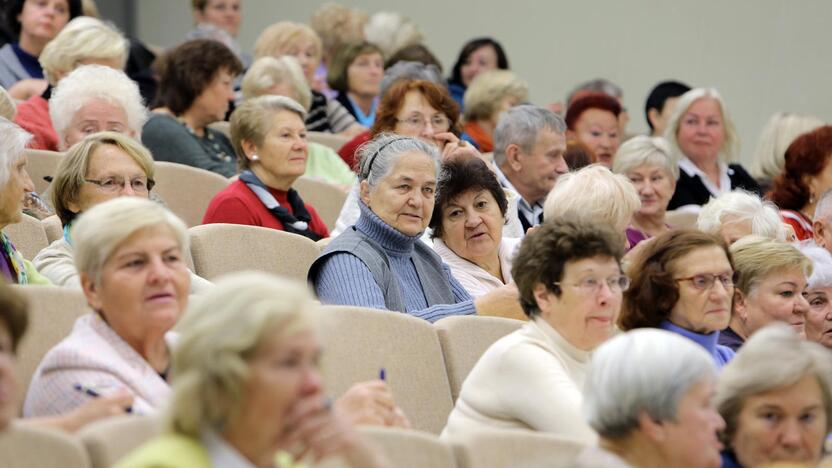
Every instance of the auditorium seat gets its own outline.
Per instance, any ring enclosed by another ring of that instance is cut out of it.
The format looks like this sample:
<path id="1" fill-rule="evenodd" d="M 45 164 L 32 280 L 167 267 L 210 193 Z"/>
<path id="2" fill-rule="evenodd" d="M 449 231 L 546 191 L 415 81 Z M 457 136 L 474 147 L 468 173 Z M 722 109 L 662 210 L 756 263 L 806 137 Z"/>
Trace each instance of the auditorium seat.
<path id="1" fill-rule="evenodd" d="M 40 221 L 42 222 L 47 238 L 47 239 L 50 244 L 63 236 L 63 227 L 61 224 L 60 218 L 56 215 L 52 215 Z"/>
<path id="2" fill-rule="evenodd" d="M 161 196 L 168 208 L 183 220 L 189 226 L 194 226 L 202 224 L 202 219 L 212 198 L 230 183 L 228 179 L 216 173 L 202 169 L 170 162 L 155 162 L 154 166 L 155 170 L 154 177 L 156 184 L 152 191 Z"/>
<path id="3" fill-rule="evenodd" d="M 63 153 L 45 150 L 26 149 L 24 153 L 27 159 L 26 170 L 33 182 L 36 193 L 40 194 L 44 192 L 50 183 L 43 178 L 53 176 L 64 155 Z"/>
<path id="4" fill-rule="evenodd" d="M 395 428 L 369 427 L 360 427 L 360 433 L 382 451 L 396 468 L 452 468 L 456 466 L 454 454 L 449 445 L 443 443 L 434 435 L 418 431 Z"/>
<path id="5" fill-rule="evenodd" d="M 297 190 L 304 202 L 312 206 L 330 230 L 334 229 L 336 222 L 347 197 L 347 192 L 340 188 L 332 184 L 322 181 L 301 177 L 293 184 L 293 188 Z"/>
<path id="6" fill-rule="evenodd" d="M 101 420 L 84 427 L 78 434 L 89 455 L 92 468 L 108 468 L 112 466 L 119 460 L 155 436 L 160 432 L 161 418 L 157 417 L 123 415 Z"/>
<path id="7" fill-rule="evenodd" d="M 2 231 L 7 234 L 11 241 L 24 258 L 29 260 L 33 259 L 38 252 L 49 245 L 47 234 L 41 221 L 29 215 L 22 214 L 21 221 L 17 223 L 8 225 Z"/>
<path id="8" fill-rule="evenodd" d="M 344 144 L 351 140 L 351 138 L 327 132 L 317 132 L 313 131 L 311 132 L 307 132 L 307 139 L 308 141 L 328 146 L 337 152 Z"/>
<path id="9" fill-rule="evenodd" d="M 207 126 L 212 129 L 220 132 L 224 134 L 229 140 L 231 139 L 230 130 L 230 121 L 218 121 L 212 123 Z"/>
<path id="10" fill-rule="evenodd" d="M 495 468 L 510 467 L 555 467 L 570 466 L 585 446 L 579 441 L 549 434 L 523 430 L 491 430 L 465 433 L 453 437 L 446 441 L 453 448 L 458 468 L 472 468 L 491 467 Z"/>
<path id="11" fill-rule="evenodd" d="M 81 442 L 78 438 L 54 429 L 37 428 L 28 426 L 20 420 L 13 422 L 10 426 L 0 433 L 0 466 L 7 468 L 87 468 L 91 466 L 89 457 Z"/>

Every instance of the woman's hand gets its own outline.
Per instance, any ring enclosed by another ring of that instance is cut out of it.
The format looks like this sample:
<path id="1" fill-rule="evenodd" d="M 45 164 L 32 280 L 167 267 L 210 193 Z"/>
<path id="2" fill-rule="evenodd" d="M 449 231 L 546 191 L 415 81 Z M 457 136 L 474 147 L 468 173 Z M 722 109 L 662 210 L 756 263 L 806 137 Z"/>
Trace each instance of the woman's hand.
<path id="1" fill-rule="evenodd" d="M 442 149 L 442 162 L 446 161 L 452 158 L 463 157 L 477 157 L 488 163 L 488 162 L 477 149 L 463 140 L 459 139 L 457 136 L 450 132 L 435 133 L 433 137 Z"/>
<path id="2" fill-rule="evenodd" d="M 41 95 L 46 90 L 48 83 L 45 79 L 41 79 L 27 78 L 29 79 L 24 79 L 17 82 L 8 89 L 8 92 L 11 97 L 19 101 L 24 101 L 35 95 Z"/>
<path id="3" fill-rule="evenodd" d="M 335 410 L 340 416 L 353 425 L 391 426 L 409 428 L 411 424 L 401 409 L 396 406 L 392 393 L 384 381 L 376 380 L 355 384 L 335 402 Z"/>
<path id="4" fill-rule="evenodd" d="M 476 310 L 478 315 L 489 316 L 496 316 L 521 320 L 527 320 L 528 318 L 520 305 L 519 298 L 519 292 L 515 283 L 512 282 L 495 289 L 484 295 L 479 297 L 474 300 Z"/>
<path id="5" fill-rule="evenodd" d="M 26 422 L 38 427 L 46 427 L 60 429 L 70 433 L 74 433 L 90 423 L 113 416 L 124 415 L 133 404 L 134 396 L 128 391 L 123 388 L 111 394 L 92 399 L 70 412 L 61 416 L 27 419 Z"/>

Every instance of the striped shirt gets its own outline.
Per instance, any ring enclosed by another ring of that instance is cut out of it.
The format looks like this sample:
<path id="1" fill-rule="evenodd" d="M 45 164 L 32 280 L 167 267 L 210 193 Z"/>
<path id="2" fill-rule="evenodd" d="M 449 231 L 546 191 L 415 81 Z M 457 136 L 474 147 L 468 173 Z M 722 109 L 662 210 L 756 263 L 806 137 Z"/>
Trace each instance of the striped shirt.
<path id="1" fill-rule="evenodd" d="M 308 131 L 339 133 L 347 129 L 352 125 L 357 123 L 354 116 L 342 105 L 334 99 L 329 99 L 322 94 L 316 91 L 312 91 L 312 98 L 311 105 L 306 118 L 306 127 Z"/>

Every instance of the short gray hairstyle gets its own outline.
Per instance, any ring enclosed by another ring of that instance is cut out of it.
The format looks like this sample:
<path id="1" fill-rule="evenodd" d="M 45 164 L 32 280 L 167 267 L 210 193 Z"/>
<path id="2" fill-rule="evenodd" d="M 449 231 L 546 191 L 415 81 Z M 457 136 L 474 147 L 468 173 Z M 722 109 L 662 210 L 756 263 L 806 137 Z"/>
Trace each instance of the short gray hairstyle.
<path id="1" fill-rule="evenodd" d="M 65 134 L 76 112 L 92 101 L 98 99 L 121 107 L 127 118 L 127 126 L 133 133 L 133 137 L 138 140 L 141 134 L 143 126 L 148 118 L 148 112 L 145 106 L 137 84 L 122 71 L 99 65 L 85 65 L 77 68 L 63 78 L 53 90 L 49 103 L 49 114 L 54 127 L 59 137 L 59 144 L 63 146 L 65 139 Z"/>
<path id="2" fill-rule="evenodd" d="M 698 229 L 704 232 L 719 235 L 726 220 L 730 217 L 734 220 L 751 220 L 752 234 L 780 241 L 785 241 L 786 233 L 776 205 L 769 201 L 765 201 L 753 193 L 738 189 L 723 194 L 715 198 L 711 198 L 702 208 L 698 215 L 696 225 Z"/>
<path id="3" fill-rule="evenodd" d="M 22 156 L 23 158 L 24 150 L 33 136 L 16 124 L 4 118 L 0 117 L 0 188 L 5 187 L 10 177 L 12 169 Z"/>
<path id="4" fill-rule="evenodd" d="M 754 164 L 751 169 L 751 173 L 757 178 L 772 180 L 784 170 L 786 151 L 792 142 L 801 134 L 811 131 L 824 125 L 824 121 L 817 117 L 808 115 L 803 115 L 784 112 L 778 112 L 771 117 L 763 128 L 754 155 Z"/>
<path id="5" fill-rule="evenodd" d="M 739 153 L 739 138 L 732 120 L 727 111 L 724 101 L 716 89 L 712 88 L 695 88 L 682 95 L 677 102 L 673 113 L 668 121 L 664 136 L 669 143 L 674 156 L 677 160 L 685 157 L 678 144 L 677 135 L 682 117 L 693 103 L 704 98 L 714 99 L 719 105 L 721 112 L 725 137 L 719 156 L 722 161 L 734 161 Z"/>
<path id="6" fill-rule="evenodd" d="M 360 160 L 358 168 L 359 181 L 367 181 L 371 188 L 375 188 L 389 173 L 402 155 L 412 152 L 419 152 L 427 154 L 433 162 L 438 178 L 441 157 L 438 149 L 433 145 L 416 138 L 389 133 L 382 133 L 363 145 L 358 150 Z"/>
<path id="7" fill-rule="evenodd" d="M 400 61 L 395 64 L 386 70 L 380 86 L 380 96 L 384 96 L 387 90 L 397 81 L 401 79 L 418 80 L 423 80 L 432 82 L 445 87 L 447 83 L 442 76 L 440 71 L 435 65 L 418 62 L 408 61 Z"/>
<path id="8" fill-rule="evenodd" d="M 704 379 L 716 379 L 716 367 L 712 358 L 701 346 L 680 335 L 659 329 L 643 328 L 619 334 L 600 346 L 593 354 L 593 358 L 588 369 L 584 385 L 583 411 L 590 426 L 604 438 L 615 439 L 626 437 L 639 428 L 639 415 L 645 413 L 657 422 L 676 421 L 679 403 L 688 391 Z"/>
<path id="9" fill-rule="evenodd" d="M 307 83 L 301 66 L 294 56 L 285 55 L 280 57 L 264 56 L 257 59 L 243 76 L 241 86 L 244 99 L 249 99 L 263 95 L 271 88 L 280 83 L 287 83 L 293 87 L 297 95 L 298 101 L 305 109 L 309 109 L 311 102 L 311 91 Z"/>
<path id="10" fill-rule="evenodd" d="M 814 220 L 819 220 L 832 221 L 832 188 L 823 193 L 819 199 L 816 206 L 814 214 Z"/>
<path id="11" fill-rule="evenodd" d="M 812 273 L 808 280 L 808 289 L 827 288 L 832 286 L 832 253 L 814 243 L 811 239 L 797 245 L 799 249 L 812 263 Z"/>
<path id="12" fill-rule="evenodd" d="M 604 78 L 597 78 L 580 84 L 570 92 L 567 98 L 567 104 L 571 103 L 576 94 L 581 92 L 600 93 L 619 99 L 623 98 L 623 90 L 619 86 Z"/>
<path id="13" fill-rule="evenodd" d="M 499 167 L 506 163 L 506 148 L 512 144 L 518 145 L 525 153 L 531 152 L 537 141 L 539 132 L 545 128 L 561 134 L 566 132 L 566 124 L 562 117 L 547 109 L 532 105 L 520 105 L 511 108 L 501 115 L 494 133 L 494 161 Z"/>
<path id="14" fill-rule="evenodd" d="M 385 58 L 389 58 L 394 54 L 405 47 L 416 44 L 421 43 L 423 38 L 422 32 L 416 23 L 409 18 L 399 13 L 389 12 L 379 12 L 372 15 L 364 27 L 364 34 L 367 41 L 376 45 L 381 49 Z"/>
<path id="15" fill-rule="evenodd" d="M 72 20 L 48 43 L 39 57 L 39 61 L 49 82 L 54 86 L 62 76 L 70 72 L 85 60 L 116 60 L 120 62 L 120 68 L 124 69 L 128 56 L 128 42 L 120 32 L 113 25 L 91 17 L 81 16 Z"/>
<path id="16" fill-rule="evenodd" d="M 629 172 L 643 165 L 653 165 L 663 167 L 670 178 L 674 181 L 679 178 L 679 168 L 671 153 L 669 145 L 665 139 L 660 137 L 652 137 L 644 135 L 639 135 L 629 139 L 620 146 L 613 159 L 613 172 L 625 175 Z"/>
<path id="17" fill-rule="evenodd" d="M 100 285 L 102 272 L 105 264 L 122 244 L 133 234 L 144 229 L 160 226 L 168 228 L 175 238 L 183 254 L 188 251 L 189 245 L 187 227 L 183 221 L 163 206 L 147 199 L 135 197 L 120 197 L 97 205 L 84 212 L 72 225 L 71 234 L 74 250 L 74 261 L 79 274 L 83 274 Z"/>
<path id="18" fill-rule="evenodd" d="M 265 95 L 245 100 L 233 113 L 230 120 L 230 139 L 237 156 L 238 166 L 241 170 L 248 169 L 251 162 L 246 155 L 243 146 L 243 142 L 248 140 L 261 147 L 268 133 L 272 129 L 273 116 L 279 112 L 284 111 L 295 113 L 303 122 L 306 117 L 305 109 L 299 103 L 287 96 L 269 95 Z"/>
<path id="19" fill-rule="evenodd" d="M 821 387 L 827 426 L 825 434 L 832 429 L 832 353 L 819 343 L 805 340 L 794 332 L 788 325 L 781 323 L 773 323 L 751 335 L 728 364 L 722 368 L 718 382 L 715 403 L 727 425 L 722 435 L 724 445 L 729 446 L 738 428 L 738 420 L 746 399 L 755 395 L 795 384 L 806 375 L 814 375 Z"/>

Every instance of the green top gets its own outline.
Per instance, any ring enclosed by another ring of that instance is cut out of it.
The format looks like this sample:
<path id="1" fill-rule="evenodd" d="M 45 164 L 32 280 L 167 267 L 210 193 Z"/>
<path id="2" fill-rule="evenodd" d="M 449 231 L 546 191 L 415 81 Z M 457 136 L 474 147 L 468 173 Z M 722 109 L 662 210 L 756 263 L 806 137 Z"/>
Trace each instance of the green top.
<path id="1" fill-rule="evenodd" d="M 308 156 L 305 177 L 322 180 L 331 184 L 351 186 L 356 182 L 356 175 L 350 168 L 332 148 L 318 143 L 310 142 L 308 145 Z"/>

